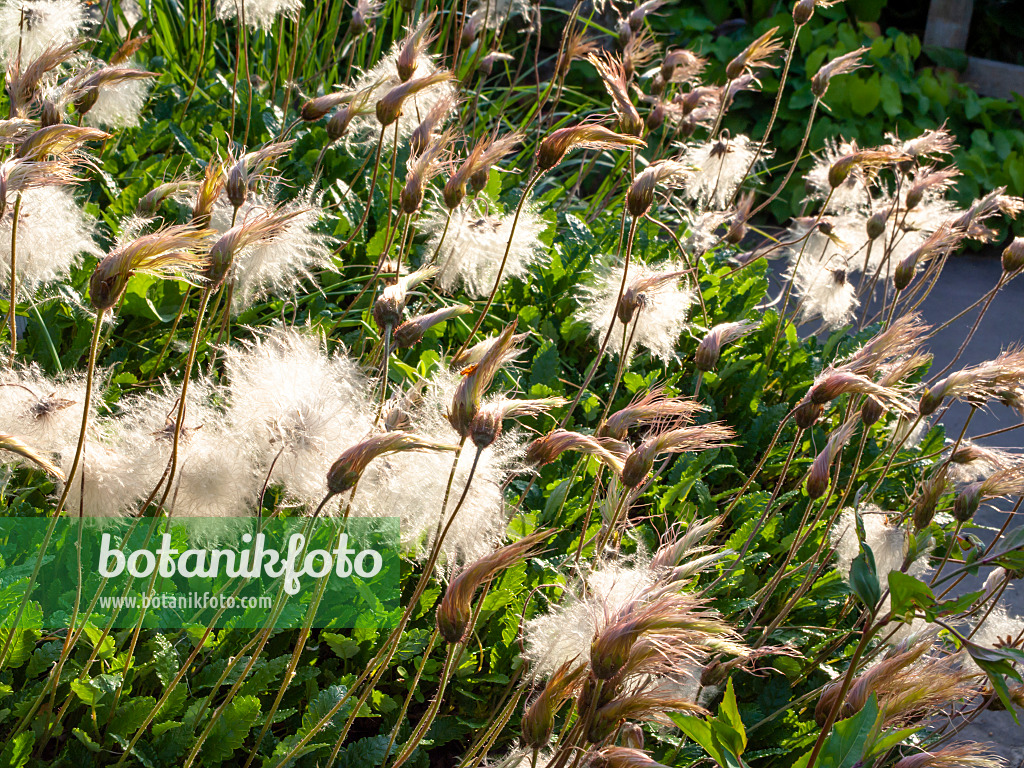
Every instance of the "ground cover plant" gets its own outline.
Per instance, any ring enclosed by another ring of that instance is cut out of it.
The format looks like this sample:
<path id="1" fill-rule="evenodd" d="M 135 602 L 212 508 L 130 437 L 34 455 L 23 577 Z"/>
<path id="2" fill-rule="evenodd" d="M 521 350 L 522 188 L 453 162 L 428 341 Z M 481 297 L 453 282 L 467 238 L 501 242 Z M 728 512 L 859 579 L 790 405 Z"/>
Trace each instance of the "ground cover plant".
<path id="1" fill-rule="evenodd" d="M 274 0 L 80 4 L 75 0 L 28 0 L 0 5 L 7 119 L 0 122 L 0 280 L 8 286 L 0 416 L 3 515 L 44 518 L 291 517 L 401 518 L 401 605 L 391 628 L 274 630 L 233 628 L 117 629 L 89 619 L 96 602 L 75 571 L 51 584 L 35 584 L 36 555 L 0 571 L 0 761 L 7 765 L 513 766 L 639 768 L 666 766 L 989 766 L 999 762 L 956 732 L 985 710 L 1024 707 L 1024 627 L 999 601 L 1023 567 L 1024 533 L 1013 521 L 1024 487 L 1024 461 L 964 429 L 947 437 L 941 419 L 951 403 L 1007 411 L 1011 425 L 1024 407 L 1024 350 L 1010 342 L 996 359 L 965 367 L 959 359 L 933 369 L 920 307 L 950 258 L 973 243 L 999 244 L 1004 272 L 967 311 L 979 317 L 1024 267 L 1024 241 L 1005 234 L 1024 202 L 1003 188 L 963 190 L 957 136 L 938 122 L 861 135 L 854 121 L 822 132 L 833 93 L 858 101 L 901 52 L 834 2 L 804 0 L 733 35 L 715 35 L 685 3 L 539 5 L 491 0 L 446 4 Z M 66 629 L 45 629 L 32 589 L 74 597 Z M 972 522 L 980 506 L 1012 499 L 1002 530 L 985 533 Z M 694 19 L 691 38 L 665 23 L 674 14 Z"/>

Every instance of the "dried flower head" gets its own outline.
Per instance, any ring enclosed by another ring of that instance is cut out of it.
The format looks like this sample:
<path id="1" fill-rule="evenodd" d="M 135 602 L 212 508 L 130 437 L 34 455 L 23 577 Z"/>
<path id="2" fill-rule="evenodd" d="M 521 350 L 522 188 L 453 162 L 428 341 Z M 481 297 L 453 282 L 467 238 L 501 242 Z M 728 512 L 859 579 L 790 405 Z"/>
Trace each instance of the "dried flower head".
<path id="1" fill-rule="evenodd" d="M 573 451 L 594 457 L 617 474 L 621 473 L 627 451 L 625 446 L 621 441 L 607 437 L 595 437 L 561 429 L 557 429 L 552 432 L 536 439 L 526 447 L 525 461 L 529 464 L 540 466 L 553 462 L 565 451 Z"/>
<path id="2" fill-rule="evenodd" d="M 778 65 L 768 64 L 769 60 L 776 54 L 783 51 L 781 40 L 777 37 L 778 27 L 774 27 L 761 35 L 752 42 L 726 66 L 726 77 L 730 80 L 735 80 L 745 73 L 753 74 L 758 68 L 773 68 Z"/>
<path id="3" fill-rule="evenodd" d="M 470 306 L 458 304 L 439 309 L 429 313 L 416 316 L 404 321 L 394 329 L 393 337 L 396 348 L 409 348 L 420 342 L 427 330 L 435 326 L 473 311 Z"/>
<path id="4" fill-rule="evenodd" d="M 65 124 L 57 124 L 42 128 L 27 136 L 18 146 L 16 157 L 31 160 L 43 160 L 49 155 L 59 157 L 70 154 L 86 143 L 92 141 L 100 141 L 110 138 L 109 134 L 94 128 L 82 127 Z"/>
<path id="5" fill-rule="evenodd" d="M 691 168 L 684 163 L 671 160 L 655 161 L 636 176 L 627 193 L 626 202 L 629 213 L 635 218 L 645 215 L 653 203 L 654 193 L 660 189 L 670 189 L 685 186 L 691 177 Z"/>
<path id="6" fill-rule="evenodd" d="M 653 468 L 654 461 L 659 455 L 709 450 L 728 445 L 726 441 L 735 437 L 735 433 L 726 425 L 717 422 L 680 427 L 657 433 L 646 438 L 626 458 L 621 476 L 623 484 L 630 489 L 641 484 Z"/>
<path id="7" fill-rule="evenodd" d="M 514 335 L 516 322 L 508 326 L 488 345 L 479 362 L 462 371 L 461 379 L 455 390 L 447 415 L 448 421 L 460 436 L 466 438 L 470 436 L 474 418 L 480 409 L 483 395 L 490 387 L 497 372 L 515 351 Z"/>
<path id="8" fill-rule="evenodd" d="M 638 137 L 619 134 L 603 126 L 594 124 L 583 124 L 554 130 L 541 141 L 537 153 L 537 167 L 540 172 L 549 171 L 560 163 L 569 152 L 576 149 L 622 149 L 630 147 L 644 147 L 647 143 Z"/>
<path id="9" fill-rule="evenodd" d="M 959 522 L 965 522 L 972 518 L 974 514 L 982 503 L 988 500 L 1010 495 L 1019 495 L 1024 493 L 1024 464 L 1019 464 L 997 470 L 983 480 L 971 483 L 959 490 L 956 496 L 953 509 L 953 515 Z"/>
<path id="10" fill-rule="evenodd" d="M 392 125 L 402 116 L 405 102 L 419 93 L 444 83 L 450 83 L 453 79 L 453 75 L 446 71 L 437 71 L 414 79 L 407 80 L 389 89 L 376 103 L 376 117 L 382 128 Z"/>
<path id="11" fill-rule="evenodd" d="M 379 457 L 399 452 L 428 450 L 433 451 L 456 451 L 458 446 L 439 442 L 406 432 L 394 431 L 372 436 L 360 442 L 343 452 L 331 466 L 327 474 L 327 486 L 331 494 L 338 494 L 354 488 L 371 461 Z"/>
<path id="12" fill-rule="evenodd" d="M 634 346 L 640 345 L 650 350 L 652 354 L 666 361 L 676 359 L 675 345 L 686 325 L 686 318 L 694 299 L 693 290 L 681 285 L 683 274 L 671 263 L 649 266 L 633 261 L 625 278 L 623 267 L 605 269 L 599 273 L 595 284 L 584 287 L 581 302 L 580 320 L 590 326 L 592 335 L 603 337 L 611 329 L 611 338 L 618 342 L 610 345 L 611 349 L 631 357 Z M 629 324 L 624 331 L 623 319 Z"/>
<path id="13" fill-rule="evenodd" d="M 706 66 L 707 60 L 686 49 L 675 49 L 666 53 L 660 67 L 660 75 L 665 83 L 691 83 L 699 76 Z"/>
<path id="14" fill-rule="evenodd" d="M 862 61 L 863 55 L 870 49 L 863 47 L 837 57 L 820 67 L 812 79 L 811 88 L 815 97 L 820 99 L 825 96 L 832 78 L 836 76 L 849 73 L 868 65 Z"/>
<path id="15" fill-rule="evenodd" d="M 502 571 L 522 560 L 538 553 L 543 542 L 553 533 L 549 530 L 540 530 L 517 541 L 499 548 L 465 567 L 450 583 L 438 606 L 436 616 L 437 627 L 442 637 L 451 644 L 463 641 L 469 628 L 472 611 L 472 600 L 477 590 L 488 583 Z"/>
<path id="16" fill-rule="evenodd" d="M 585 666 L 573 659 L 563 664 L 550 675 L 540 694 L 525 706 L 521 722 L 521 741 L 526 747 L 538 749 L 547 745 L 554 730 L 555 716 L 562 705 L 575 693 L 586 670 Z"/>
<path id="17" fill-rule="evenodd" d="M 443 199 L 448 209 L 455 209 L 466 196 L 468 186 L 472 181 L 476 190 L 482 189 L 492 166 L 522 141 L 523 135 L 516 131 L 495 139 L 484 137 L 475 145 L 469 155 L 449 178 L 443 189 Z M 483 184 L 478 183 L 482 178 Z"/>
<path id="18" fill-rule="evenodd" d="M 432 27 L 436 18 L 436 12 L 431 12 L 423 17 L 416 26 L 410 30 L 401 42 L 395 62 L 400 81 L 405 82 L 412 78 L 416 71 L 419 59 L 436 38 L 436 33 L 432 32 Z"/>
<path id="19" fill-rule="evenodd" d="M 198 281 L 208 262 L 203 253 L 213 232 L 188 225 L 174 225 L 120 244 L 99 262 L 90 279 L 90 300 L 93 306 L 102 312 L 114 308 L 127 286 L 128 281 L 134 274 L 148 274 L 160 277 L 177 276 L 188 281 Z"/>
<path id="20" fill-rule="evenodd" d="M 855 170 L 863 172 L 870 172 L 910 159 L 909 155 L 889 149 L 878 149 L 853 152 L 837 159 L 831 166 L 828 173 L 828 182 L 833 189 L 842 185 Z"/>
<path id="21" fill-rule="evenodd" d="M 695 353 L 694 363 L 699 370 L 706 371 L 714 370 L 717 366 L 721 352 L 723 346 L 741 338 L 757 327 L 758 323 L 749 321 L 716 324 L 705 336 L 700 343 Z"/>
<path id="22" fill-rule="evenodd" d="M 590 53 L 587 60 L 595 67 L 612 101 L 612 107 L 618 121 L 617 128 L 621 133 L 638 136 L 642 133 L 643 122 L 630 97 L 628 79 L 621 59 L 607 53 Z"/>
<path id="23" fill-rule="evenodd" d="M 855 431 L 858 421 L 858 417 L 853 417 L 832 432 L 825 447 L 814 460 L 808 473 L 807 484 L 807 494 L 812 499 L 817 499 L 824 495 L 828 488 L 832 466 Z"/>
<path id="24" fill-rule="evenodd" d="M 659 424 L 668 424 L 677 425 L 691 422 L 697 413 L 705 409 L 699 402 L 685 397 L 667 397 L 661 388 L 654 388 L 636 399 L 628 406 L 612 414 L 606 421 L 599 434 L 620 441 L 625 440 L 630 429 L 640 426 Z"/>
<path id="25" fill-rule="evenodd" d="M 944 378 L 929 387 L 922 396 L 918 411 L 925 416 L 934 413 L 947 397 L 959 399 L 981 408 L 989 400 L 998 400 L 1018 409 L 1024 402 L 1024 349 L 1014 347 L 1004 351 L 993 360 L 967 367 Z"/>

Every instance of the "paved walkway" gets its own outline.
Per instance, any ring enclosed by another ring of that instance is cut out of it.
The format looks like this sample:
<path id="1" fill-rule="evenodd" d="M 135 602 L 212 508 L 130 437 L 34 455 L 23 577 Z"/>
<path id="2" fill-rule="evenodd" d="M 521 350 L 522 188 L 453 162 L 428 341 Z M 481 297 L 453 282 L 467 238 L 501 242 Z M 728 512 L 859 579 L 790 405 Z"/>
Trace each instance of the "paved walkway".
<path id="1" fill-rule="evenodd" d="M 939 325 L 975 301 L 995 284 L 1001 273 L 1000 261 L 997 257 L 965 255 L 950 260 L 938 284 L 922 307 L 926 320 L 933 325 Z M 967 349 L 952 370 L 994 358 L 1003 348 L 1024 342 L 1024 275 L 1000 291 L 987 312 Z M 976 722 L 960 731 L 959 739 L 990 743 L 1011 768 L 1024 768 L 1024 725 L 1017 725 L 1007 712 L 985 712 Z M 939 371 L 952 359 L 977 316 L 975 309 L 935 337 L 928 347 L 935 357 L 932 370 Z M 995 405 L 988 411 L 979 411 L 971 420 L 967 435 L 977 435 L 1022 422 L 1019 414 L 1001 405 Z M 1024 428 L 979 440 L 982 445 L 1024 451 Z M 1018 617 L 1018 625 L 1024 621 L 1024 583 L 1010 586 L 1004 596 L 1010 615 Z M 970 408 L 958 406 L 951 409 L 944 419 L 948 437 L 955 441 Z M 997 530 L 1005 521 L 1005 513 L 986 507 L 975 516 L 978 524 Z M 1011 527 L 1024 523 L 1024 514 L 1021 520 L 1012 522 Z"/>

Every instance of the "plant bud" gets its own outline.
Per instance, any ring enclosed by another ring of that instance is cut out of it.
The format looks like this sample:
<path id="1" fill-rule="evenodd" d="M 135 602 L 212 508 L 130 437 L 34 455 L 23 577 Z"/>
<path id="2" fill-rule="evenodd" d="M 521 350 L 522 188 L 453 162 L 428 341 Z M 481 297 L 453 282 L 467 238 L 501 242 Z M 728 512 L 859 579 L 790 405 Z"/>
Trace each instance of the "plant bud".
<path id="1" fill-rule="evenodd" d="M 815 0 L 799 0 L 795 5 L 793 9 L 793 17 L 795 25 L 799 27 L 809 22 L 813 16 L 815 8 Z"/>
<path id="2" fill-rule="evenodd" d="M 470 189 L 474 194 L 478 194 L 484 190 L 489 180 L 489 169 L 483 169 L 472 174 L 469 179 L 469 185 Z"/>
<path id="3" fill-rule="evenodd" d="M 84 115 L 94 106 L 98 99 L 99 95 L 99 88 L 94 86 L 87 89 L 77 98 L 74 103 L 77 114 Z"/>
<path id="4" fill-rule="evenodd" d="M 816 460 L 813 464 L 807 480 L 807 493 L 810 499 L 815 500 L 823 496 L 828 489 L 829 484 L 830 468 L 828 464 Z"/>
<path id="5" fill-rule="evenodd" d="M 1004 250 L 1002 256 L 1002 266 L 1004 271 L 1008 273 L 1013 273 L 1018 271 L 1024 267 L 1024 237 L 1016 237 Z"/>
<path id="6" fill-rule="evenodd" d="M 642 729 L 638 724 L 626 722 L 622 727 L 620 733 L 620 741 L 622 746 L 629 748 L 640 750 L 644 749 L 645 737 Z"/>
<path id="7" fill-rule="evenodd" d="M 653 467 L 654 456 L 651 452 L 637 450 L 630 453 L 626 459 L 624 464 L 621 478 L 624 485 L 629 488 L 634 488 L 640 485 L 644 480 Z"/>
<path id="8" fill-rule="evenodd" d="M 868 220 L 866 226 L 867 236 L 872 240 L 876 239 L 885 233 L 885 227 L 888 215 L 886 211 L 879 211 L 871 216 Z"/>
<path id="9" fill-rule="evenodd" d="M 211 288 L 218 288 L 223 283 L 227 276 L 233 261 L 233 252 L 226 238 L 220 238 L 212 247 L 209 254 L 209 265 L 206 272 L 206 276 Z"/>
<path id="10" fill-rule="evenodd" d="M 533 749 L 541 749 L 548 744 L 554 728 L 554 713 L 548 705 L 549 701 L 542 696 L 525 710 L 521 722 L 521 742 L 525 747 Z"/>
<path id="11" fill-rule="evenodd" d="M 982 496 L 979 483 L 972 483 L 961 490 L 956 497 L 952 514 L 955 519 L 962 523 L 969 521 L 977 511 L 982 500 Z"/>
<path id="12" fill-rule="evenodd" d="M 402 211 L 408 215 L 414 214 L 420 207 L 424 198 L 425 191 L 421 174 L 413 173 L 408 178 L 400 193 L 400 203 Z"/>
<path id="13" fill-rule="evenodd" d="M 884 414 L 884 408 L 874 397 L 868 396 L 863 405 L 861 411 L 861 417 L 866 426 L 870 426 L 876 423 Z"/>
<path id="14" fill-rule="evenodd" d="M 823 411 L 823 405 L 815 403 L 809 400 L 803 400 L 794 410 L 792 415 L 795 422 L 800 429 L 810 429 L 817 421 Z"/>
<path id="15" fill-rule="evenodd" d="M 476 414 L 470 424 L 470 439 L 479 450 L 491 445 L 502 432 L 502 417 L 500 409 L 483 407 Z"/>
<path id="16" fill-rule="evenodd" d="M 924 391 L 919 404 L 919 412 L 921 416 L 928 416 L 935 412 L 941 406 L 944 396 L 941 391 L 937 392 L 930 388 Z"/>
<path id="17" fill-rule="evenodd" d="M 40 117 L 40 127 L 47 127 L 62 123 L 63 119 L 56 104 L 50 100 L 42 100 L 42 109 Z"/>
<path id="18" fill-rule="evenodd" d="M 912 281 L 916 273 L 917 257 L 917 253 L 913 252 L 899 263 L 894 271 L 893 280 L 895 290 L 899 292 L 905 290 Z"/>
<path id="19" fill-rule="evenodd" d="M 648 115 L 646 123 L 648 131 L 655 131 L 663 125 L 666 117 L 667 111 L 664 105 L 659 102 L 651 111 Z"/>
<path id="20" fill-rule="evenodd" d="M 599 680 L 609 680 L 615 677 L 627 663 L 631 651 L 636 639 L 635 633 L 620 630 L 613 626 L 607 628 L 591 642 L 591 667 L 593 675 Z"/>
<path id="21" fill-rule="evenodd" d="M 247 198 L 248 190 L 244 161 L 234 165 L 229 172 L 227 178 L 225 185 L 225 193 L 229 200 L 236 209 L 241 207 Z"/>
<path id="22" fill-rule="evenodd" d="M 375 322 L 379 329 L 383 330 L 396 328 L 401 322 L 404 303 L 401 291 L 395 290 L 396 286 L 388 286 L 374 302 L 372 313 Z"/>

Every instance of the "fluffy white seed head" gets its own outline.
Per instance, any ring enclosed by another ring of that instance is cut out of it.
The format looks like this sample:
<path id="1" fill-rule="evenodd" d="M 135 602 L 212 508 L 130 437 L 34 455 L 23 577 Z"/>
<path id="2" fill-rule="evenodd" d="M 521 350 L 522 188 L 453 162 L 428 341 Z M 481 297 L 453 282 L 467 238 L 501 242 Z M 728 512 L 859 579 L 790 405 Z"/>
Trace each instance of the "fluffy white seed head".
<path id="1" fill-rule="evenodd" d="M 469 482 L 469 489 L 444 541 L 439 567 L 450 572 L 461 562 L 472 561 L 492 551 L 506 533 L 507 519 L 502 487 L 510 474 L 521 470 L 522 438 L 515 429 L 507 429 L 489 446 L 482 450 L 470 479 L 476 449 L 468 443 L 458 460 L 449 496 L 445 521 L 450 517 Z M 365 472 L 353 504 L 353 514 L 401 517 L 402 547 L 413 557 L 422 558 L 431 548 L 438 525 L 454 460 L 452 452 L 399 452 L 372 463 Z M 445 370 L 439 370 L 424 389 L 422 401 L 409 414 L 411 432 L 442 443 L 457 444 L 460 440 L 445 417 L 457 384 L 457 376 Z"/>
<path id="2" fill-rule="evenodd" d="M 333 268 L 330 256 L 329 237 L 317 232 L 315 228 L 323 214 L 316 200 L 307 195 L 282 209 L 282 213 L 297 209 L 302 211 L 289 222 L 280 235 L 266 242 L 257 244 L 236 254 L 233 266 L 233 278 L 234 283 L 232 311 L 237 313 L 267 294 L 286 295 L 295 293 L 300 279 L 313 279 L 313 270 Z M 257 215 L 262 211 L 269 211 L 272 207 L 261 203 L 253 203 L 246 212 L 247 216 Z"/>
<path id="3" fill-rule="evenodd" d="M 679 277 L 667 280 L 642 292 L 642 298 L 633 316 L 628 332 L 633 339 L 627 351 L 627 357 L 636 345 L 644 347 L 654 355 L 667 362 L 677 358 L 675 347 L 682 332 L 687 326 L 686 317 L 694 301 L 693 290 L 683 286 L 683 279 Z M 612 267 L 599 271 L 592 285 L 584 287 L 581 297 L 579 319 L 590 326 L 592 335 L 602 339 L 615 319 L 608 349 L 616 353 L 621 352 L 623 332 L 622 322 L 617 315 L 618 299 L 623 278 L 623 267 Z M 678 267 L 671 263 L 651 266 L 635 262 L 630 265 L 626 287 L 679 272 Z"/>
<path id="4" fill-rule="evenodd" d="M 208 381 L 201 379 L 190 383 L 185 414 L 180 433 L 176 474 L 165 507 L 174 517 L 244 517 L 254 512 L 259 484 L 251 443 L 243 436 L 225 427 L 225 413 L 214 402 L 222 395 Z M 170 461 L 181 386 L 168 382 L 160 390 L 129 400 L 123 420 L 126 434 L 122 443 L 131 447 L 129 452 L 134 458 L 131 478 L 140 500 L 156 486 Z"/>
<path id="5" fill-rule="evenodd" d="M 80 35 L 88 21 L 85 4 L 76 0 L 5 0 L 0 7 L 0 55 L 5 66 L 18 56 L 20 44 L 20 60 L 23 65 L 33 60 L 49 47 L 64 45 L 71 42 Z"/>
<path id="6" fill-rule="evenodd" d="M 26 190 L 23 194 L 17 237 L 17 267 L 19 287 L 32 291 L 41 285 L 65 279 L 84 253 L 100 257 L 102 253 L 93 240 L 96 220 L 82 210 L 71 191 L 65 188 L 50 186 Z M 9 205 L 7 213 L 0 223 L 0 280 L 8 283 L 10 270 L 10 252 L 13 206 Z"/>
<path id="7" fill-rule="evenodd" d="M 543 256 L 545 247 L 539 238 L 547 223 L 528 207 L 524 207 L 513 232 L 513 216 L 509 214 L 498 216 L 482 215 L 466 207 L 460 207 L 452 212 L 452 219 L 442 240 L 447 213 L 439 210 L 424 223 L 424 229 L 432 234 L 426 250 L 432 253 L 440 245 L 436 263 L 439 269 L 434 283 L 444 291 L 453 292 L 460 287 L 470 296 L 476 298 L 488 295 L 494 287 L 510 235 L 512 241 L 502 275 L 502 282 L 510 278 L 523 278 Z"/>
<path id="8" fill-rule="evenodd" d="M 84 116 L 84 123 L 91 126 L 112 129 L 117 129 L 138 126 L 141 112 L 152 87 L 152 81 L 148 79 L 128 79 L 101 86 L 95 103 Z M 116 66 L 127 69 L 137 69 L 136 65 L 129 60 Z"/>
<path id="9" fill-rule="evenodd" d="M 631 602 L 637 599 L 655 583 L 656 576 L 645 559 L 634 564 L 623 562 L 601 562 L 586 578 L 586 590 L 567 589 L 565 597 L 545 613 L 529 620 L 524 626 L 525 656 L 531 663 L 533 672 L 546 677 L 563 664 L 575 658 L 582 662 L 589 661 L 591 644 L 596 634 L 607 626 L 609 620 Z"/>
<path id="10" fill-rule="evenodd" d="M 907 531 L 898 525 L 890 525 L 886 520 L 886 513 L 875 505 L 867 504 L 859 509 L 865 530 L 865 542 L 872 550 L 880 585 L 884 589 L 887 585 L 888 573 L 901 570 L 908 551 L 909 542 Z M 855 528 L 854 510 L 848 507 L 843 512 L 830 534 L 832 544 L 836 551 L 837 568 L 845 579 L 849 579 L 853 562 L 860 553 L 860 547 Z M 928 570 L 927 557 L 919 556 L 904 572 L 912 576 L 920 576 Z M 888 611 L 889 597 L 883 603 L 883 610 Z"/>
<path id="11" fill-rule="evenodd" d="M 726 136 L 715 140 L 687 146 L 682 157 L 684 163 L 694 167 L 695 171 L 687 181 L 685 189 L 688 196 L 704 205 L 721 211 L 727 207 L 738 187 L 744 181 L 746 172 L 755 156 L 757 144 L 744 135 L 733 137 Z M 772 153 L 767 148 L 760 153 L 758 163 L 768 158 Z"/>
<path id="12" fill-rule="evenodd" d="M 94 429 L 85 447 L 77 475 L 73 480 L 65 505 L 68 514 L 74 516 L 80 512 L 87 517 L 118 517 L 132 512 L 138 496 L 139 489 L 135 484 L 135 457 L 127 452 L 116 436 L 100 434 Z M 61 466 L 65 475 L 70 471 L 76 448 L 75 444 L 69 444 L 60 452 Z"/>
<path id="13" fill-rule="evenodd" d="M 230 396 L 226 419 L 229 429 L 246 439 L 256 454 L 259 474 L 273 485 L 282 485 L 291 503 L 302 506 L 316 505 L 327 492 L 326 479 L 328 469 L 340 453 L 366 437 L 371 431 L 373 406 L 367 398 L 371 388 L 355 363 L 343 353 L 328 354 L 321 339 L 312 334 L 293 329 L 275 329 L 244 348 L 229 351 L 225 359 Z"/>
<path id="14" fill-rule="evenodd" d="M 81 427 L 84 398 L 84 376 L 72 375 L 57 379 L 48 378 L 35 364 L 23 370 L 0 373 L 0 431 L 20 438 L 37 450 L 52 453 L 76 442 Z"/>
<path id="15" fill-rule="evenodd" d="M 245 25 L 253 30 L 270 30 L 277 17 L 281 15 L 290 18 L 295 18 L 303 6 L 302 0 L 216 0 L 215 11 L 217 19 L 235 19 L 244 20 Z"/>

